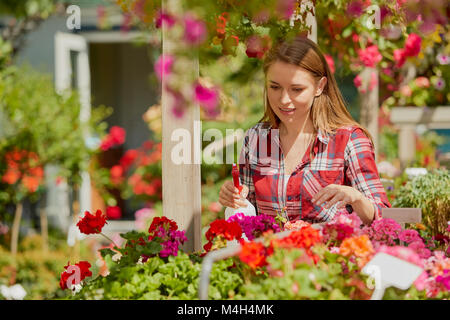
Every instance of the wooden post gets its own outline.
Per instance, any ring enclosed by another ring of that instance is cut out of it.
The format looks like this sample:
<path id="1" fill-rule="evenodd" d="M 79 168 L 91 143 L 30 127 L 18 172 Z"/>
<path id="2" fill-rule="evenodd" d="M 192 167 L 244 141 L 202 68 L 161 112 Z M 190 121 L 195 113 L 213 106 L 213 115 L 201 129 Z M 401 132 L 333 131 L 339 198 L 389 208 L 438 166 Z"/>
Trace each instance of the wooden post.
<path id="1" fill-rule="evenodd" d="M 171 111 L 171 106 L 173 102 L 171 95 L 165 88 L 165 80 L 163 76 L 162 83 L 162 169 L 163 215 L 176 221 L 180 229 L 186 231 L 186 236 L 188 240 L 183 249 L 189 252 L 201 250 L 201 187 L 200 164 L 193 161 L 195 152 L 201 155 L 201 148 L 200 141 L 194 141 L 195 137 L 194 130 L 196 121 L 200 121 L 200 110 L 198 105 L 189 106 L 182 118 L 176 118 Z M 171 157 L 172 149 L 179 141 L 172 141 L 172 134 L 175 130 L 181 128 L 185 129 L 191 133 L 190 141 L 192 148 L 191 164 L 175 164 Z M 163 54 L 171 54 L 175 50 L 177 43 L 172 39 L 171 30 L 167 28 L 165 24 L 162 24 Z M 163 12 L 167 10 L 175 13 L 180 12 L 179 3 L 175 0 L 162 1 Z M 186 67 L 186 72 L 191 72 L 199 75 L 198 61 L 193 61 Z"/>
<path id="2" fill-rule="evenodd" d="M 11 251 L 13 258 L 15 258 L 17 254 L 18 243 L 20 230 L 20 225 L 23 209 L 23 205 L 20 201 L 16 206 L 16 208 L 12 227 L 11 242 Z"/>
<path id="3" fill-rule="evenodd" d="M 48 252 L 48 221 L 46 211 L 45 209 L 40 209 L 40 225 L 41 229 L 42 245 L 43 252 L 46 253 Z"/>
<path id="4" fill-rule="evenodd" d="M 361 76 L 364 80 L 363 80 L 365 92 L 360 94 L 361 100 L 360 117 L 360 121 L 361 125 L 365 127 L 369 132 L 372 136 L 374 144 L 375 152 L 375 159 L 379 158 L 378 157 L 378 131 L 379 100 L 378 71 L 374 68 L 367 68 L 362 71 Z M 369 85 L 373 78 L 376 78 L 377 84 Z M 373 73 L 376 76 L 372 76 Z"/>

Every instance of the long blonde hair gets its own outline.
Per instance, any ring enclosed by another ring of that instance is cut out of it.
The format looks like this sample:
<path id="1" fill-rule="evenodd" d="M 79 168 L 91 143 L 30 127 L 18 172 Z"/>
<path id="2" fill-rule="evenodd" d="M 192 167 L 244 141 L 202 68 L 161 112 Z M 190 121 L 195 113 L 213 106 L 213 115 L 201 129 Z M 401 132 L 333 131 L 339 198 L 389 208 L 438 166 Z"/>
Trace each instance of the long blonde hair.
<path id="1" fill-rule="evenodd" d="M 290 40 L 280 41 L 271 47 L 264 60 L 263 65 L 263 70 L 265 75 L 264 96 L 264 106 L 265 110 L 264 115 L 259 121 L 271 124 L 273 128 L 279 128 L 280 120 L 273 111 L 269 103 L 267 95 L 267 73 L 270 66 L 277 61 L 280 61 L 298 66 L 310 72 L 317 81 L 323 77 L 327 77 L 327 82 L 321 94 L 315 98 L 310 112 L 316 136 L 319 128 L 323 133 L 334 134 L 338 128 L 345 126 L 356 126 L 362 129 L 373 143 L 370 133 L 357 122 L 352 117 L 348 111 L 345 102 L 323 54 L 317 44 L 301 35 Z"/>

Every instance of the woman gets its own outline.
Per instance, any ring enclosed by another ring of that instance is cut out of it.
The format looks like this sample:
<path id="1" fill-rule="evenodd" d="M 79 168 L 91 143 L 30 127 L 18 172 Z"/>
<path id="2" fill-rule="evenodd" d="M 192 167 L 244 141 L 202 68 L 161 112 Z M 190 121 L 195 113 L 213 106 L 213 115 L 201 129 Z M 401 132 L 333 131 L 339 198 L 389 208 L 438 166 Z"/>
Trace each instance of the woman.
<path id="1" fill-rule="evenodd" d="M 379 178 L 374 157 L 374 148 L 370 134 L 355 121 L 348 112 L 335 80 L 323 55 L 317 45 L 311 40 L 302 37 L 298 37 L 291 41 L 284 41 L 271 48 L 264 61 L 265 87 L 265 113 L 261 121 L 246 132 L 239 162 L 240 178 L 244 188 L 240 195 L 231 180 L 225 182 L 220 191 L 219 201 L 222 205 L 235 208 L 245 206 L 245 197 L 255 206 L 257 213 L 275 215 L 284 209 L 290 220 L 302 219 L 314 223 L 329 221 L 341 210 L 355 211 L 365 224 L 370 224 L 373 220 L 381 218 L 382 208 L 391 206 Z"/>

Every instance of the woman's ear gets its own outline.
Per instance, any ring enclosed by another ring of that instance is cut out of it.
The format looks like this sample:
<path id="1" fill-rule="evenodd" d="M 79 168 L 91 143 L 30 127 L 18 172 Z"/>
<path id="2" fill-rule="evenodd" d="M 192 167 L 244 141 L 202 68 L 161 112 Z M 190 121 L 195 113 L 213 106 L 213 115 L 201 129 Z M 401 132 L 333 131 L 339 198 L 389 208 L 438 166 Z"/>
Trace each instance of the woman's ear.
<path id="1" fill-rule="evenodd" d="M 325 77 L 323 77 L 319 80 L 316 92 L 316 97 L 320 96 L 325 87 L 327 83 L 327 78 Z"/>

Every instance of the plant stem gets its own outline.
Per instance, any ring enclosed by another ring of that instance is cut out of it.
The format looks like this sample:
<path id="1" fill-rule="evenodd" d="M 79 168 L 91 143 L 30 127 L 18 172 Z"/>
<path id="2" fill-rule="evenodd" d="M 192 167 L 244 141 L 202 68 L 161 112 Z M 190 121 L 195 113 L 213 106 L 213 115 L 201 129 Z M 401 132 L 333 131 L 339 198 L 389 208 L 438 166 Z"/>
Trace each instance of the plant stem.
<path id="1" fill-rule="evenodd" d="M 112 243 L 113 243 L 115 247 L 119 248 L 119 246 L 110 238 L 101 232 L 100 231 L 100 235 L 101 235 L 111 242 Z"/>

